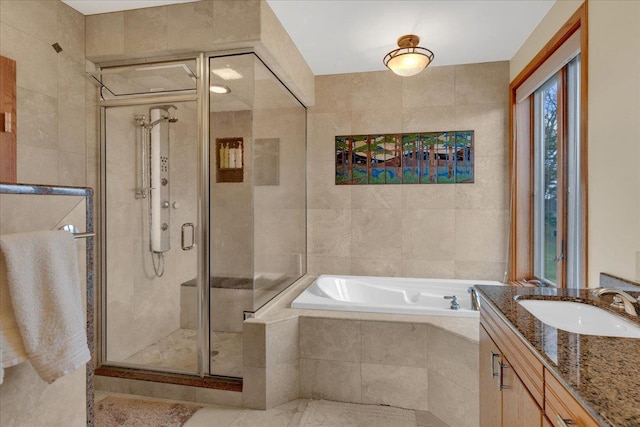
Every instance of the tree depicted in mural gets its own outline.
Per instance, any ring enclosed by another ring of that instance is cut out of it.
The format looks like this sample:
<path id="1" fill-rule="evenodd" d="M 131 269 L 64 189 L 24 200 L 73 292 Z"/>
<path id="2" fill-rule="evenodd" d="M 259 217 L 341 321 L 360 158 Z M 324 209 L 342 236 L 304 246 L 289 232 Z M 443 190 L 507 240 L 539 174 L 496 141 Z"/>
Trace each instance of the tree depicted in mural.
<path id="1" fill-rule="evenodd" d="M 474 178 L 473 173 L 473 132 L 466 131 L 464 132 L 456 132 L 454 144 L 455 158 L 454 160 L 455 164 L 455 183 L 468 183 L 473 182 Z"/>
<path id="2" fill-rule="evenodd" d="M 370 151 L 369 147 L 370 143 L 370 136 L 366 135 L 352 136 L 353 142 L 353 146 L 352 150 L 353 154 L 353 163 L 352 184 L 368 184 L 368 177 L 370 176 L 371 162 Z"/>
<path id="3" fill-rule="evenodd" d="M 402 179 L 402 183 L 420 183 L 420 160 L 417 155 L 420 151 L 420 134 L 411 133 L 413 134 L 402 134 L 402 170 L 403 174 Z"/>
<path id="4" fill-rule="evenodd" d="M 371 165 L 369 177 L 369 184 L 385 184 L 386 180 L 386 160 L 385 135 L 375 135 L 370 138 L 369 143 L 370 156 L 371 160 Z"/>
<path id="5" fill-rule="evenodd" d="M 385 169 L 385 183 L 390 184 L 402 184 L 402 169 L 401 165 L 402 155 L 402 135 L 398 134 L 393 134 L 389 135 L 384 135 Z"/>
<path id="6" fill-rule="evenodd" d="M 350 137 L 335 137 L 336 155 L 336 169 L 335 184 L 346 184 L 351 178 L 349 172 L 351 162 L 349 161 L 350 151 Z"/>
<path id="7" fill-rule="evenodd" d="M 422 159 L 422 164 L 420 176 L 420 183 L 425 184 L 436 183 L 435 174 L 436 165 L 435 160 L 435 153 L 438 141 L 436 133 L 427 133 L 422 135 L 421 151 L 420 155 Z"/>

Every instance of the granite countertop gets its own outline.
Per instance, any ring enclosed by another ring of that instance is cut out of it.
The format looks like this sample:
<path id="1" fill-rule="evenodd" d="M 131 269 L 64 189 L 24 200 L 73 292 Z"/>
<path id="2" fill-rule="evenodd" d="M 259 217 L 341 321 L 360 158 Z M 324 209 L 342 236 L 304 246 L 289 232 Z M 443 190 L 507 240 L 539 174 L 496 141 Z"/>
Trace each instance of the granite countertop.
<path id="1" fill-rule="evenodd" d="M 592 298 L 587 290 L 476 285 L 478 291 L 531 347 L 549 370 L 554 373 L 574 396 L 602 425 L 621 427 L 640 426 L 640 339 L 596 336 L 567 332 L 542 323 L 516 302 L 515 297 L 534 299 L 553 299 L 578 301 L 599 307 L 624 317 L 640 325 L 640 318 L 631 316 L 609 307 L 605 301 L 610 301 L 610 297 L 603 296 L 601 300 Z M 640 296 L 640 292 L 627 291 L 635 297 Z"/>

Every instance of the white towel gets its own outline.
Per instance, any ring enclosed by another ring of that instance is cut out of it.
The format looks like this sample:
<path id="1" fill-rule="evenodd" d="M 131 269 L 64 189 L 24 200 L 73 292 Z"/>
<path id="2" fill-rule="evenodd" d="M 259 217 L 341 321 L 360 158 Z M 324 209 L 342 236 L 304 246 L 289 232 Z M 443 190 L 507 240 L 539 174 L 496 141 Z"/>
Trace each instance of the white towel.
<path id="1" fill-rule="evenodd" d="M 22 341 L 15 317 L 9 291 L 5 260 L 2 251 L 0 251 L 0 384 L 3 383 L 4 368 L 14 366 L 27 360 L 27 354 Z"/>
<path id="2" fill-rule="evenodd" d="M 74 371 L 91 360 L 88 348 L 78 272 L 77 250 L 73 236 L 66 231 L 47 231 L 45 232 L 22 233 L 0 236 L 0 250 L 5 258 L 7 286 L 17 326 L 27 355 L 35 369 L 44 381 L 51 383 L 58 378 Z M 3 368 L 5 354 L 10 356 L 10 352 L 3 348 Z M 5 334 L 2 325 L 3 337 L 11 334 Z M 8 343 L 5 339 L 3 347 Z"/>

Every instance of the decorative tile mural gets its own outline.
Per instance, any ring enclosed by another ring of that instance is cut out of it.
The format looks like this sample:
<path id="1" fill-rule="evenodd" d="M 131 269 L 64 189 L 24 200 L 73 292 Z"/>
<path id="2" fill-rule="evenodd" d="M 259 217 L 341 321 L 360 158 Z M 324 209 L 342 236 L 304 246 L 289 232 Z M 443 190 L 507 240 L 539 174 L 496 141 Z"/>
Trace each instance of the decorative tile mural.
<path id="1" fill-rule="evenodd" d="M 336 161 L 336 185 L 385 184 L 423 184 L 474 183 L 474 130 L 452 131 L 397 134 L 335 136 Z"/>

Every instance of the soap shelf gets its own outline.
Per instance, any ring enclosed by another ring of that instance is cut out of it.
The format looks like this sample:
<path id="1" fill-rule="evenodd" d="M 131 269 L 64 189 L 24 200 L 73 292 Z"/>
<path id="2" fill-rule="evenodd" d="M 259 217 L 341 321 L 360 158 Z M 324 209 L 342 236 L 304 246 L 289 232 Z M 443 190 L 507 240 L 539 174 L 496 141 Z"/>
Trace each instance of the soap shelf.
<path id="1" fill-rule="evenodd" d="M 215 146 L 216 166 L 216 183 L 243 182 L 244 174 L 244 142 L 241 136 L 236 138 L 217 138 Z M 236 164 L 237 161 L 241 166 L 237 167 L 226 165 L 230 163 Z"/>

